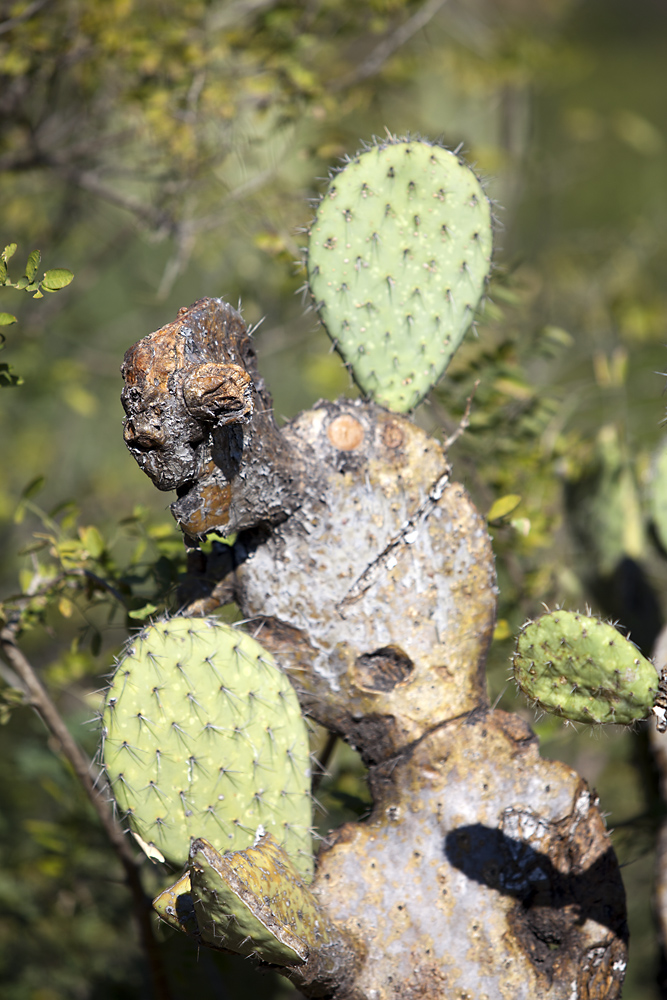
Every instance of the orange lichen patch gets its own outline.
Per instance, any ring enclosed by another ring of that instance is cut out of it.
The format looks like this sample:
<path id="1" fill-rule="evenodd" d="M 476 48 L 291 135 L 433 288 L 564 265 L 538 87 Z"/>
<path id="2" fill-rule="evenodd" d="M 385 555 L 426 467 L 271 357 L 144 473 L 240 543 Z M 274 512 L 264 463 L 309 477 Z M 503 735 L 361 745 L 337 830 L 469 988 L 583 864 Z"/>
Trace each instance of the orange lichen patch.
<path id="1" fill-rule="evenodd" d="M 179 518 L 182 530 L 187 534 L 193 537 L 200 536 L 227 523 L 229 516 L 228 512 L 231 499 L 232 490 L 230 485 L 222 486 L 214 483 L 208 486 L 197 488 L 197 496 L 201 501 L 199 506 L 195 509 L 191 510 L 187 519 L 183 517 Z"/>
<path id="2" fill-rule="evenodd" d="M 337 449 L 341 451 L 352 451 L 358 448 L 362 443 L 364 439 L 364 429 L 360 422 L 348 414 L 343 414 L 334 419 L 327 429 L 327 435 L 332 445 Z"/>

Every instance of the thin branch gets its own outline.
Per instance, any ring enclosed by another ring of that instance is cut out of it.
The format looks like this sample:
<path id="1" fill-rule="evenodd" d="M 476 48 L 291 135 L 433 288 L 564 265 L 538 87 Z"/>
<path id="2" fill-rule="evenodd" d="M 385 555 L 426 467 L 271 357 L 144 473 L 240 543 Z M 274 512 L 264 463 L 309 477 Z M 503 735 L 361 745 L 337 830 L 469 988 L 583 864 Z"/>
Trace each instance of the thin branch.
<path id="1" fill-rule="evenodd" d="M 94 809 L 108 838 L 124 868 L 127 883 L 134 900 L 134 907 L 142 941 L 152 972 L 155 1000 L 170 1000 L 171 995 L 153 932 L 150 902 L 143 890 L 134 853 L 113 814 L 109 803 L 101 790 L 96 787 L 91 775 L 91 765 L 74 740 L 55 706 L 30 663 L 16 644 L 14 627 L 7 625 L 0 629 L 0 648 L 11 669 L 18 675 L 26 692 L 26 700 L 36 711 L 60 747 L 62 753 L 72 768 Z"/>
<path id="2" fill-rule="evenodd" d="M 31 17 L 42 8 L 53 0 L 35 0 L 24 9 L 21 13 L 14 17 L 0 23 L 0 35 L 4 34 L 10 31 L 18 25 Z"/>
<path id="3" fill-rule="evenodd" d="M 478 378 L 475 382 L 471 393 L 467 400 L 465 410 L 462 418 L 456 430 L 443 442 L 445 450 L 448 451 L 469 426 L 469 421 L 473 400 L 481 381 Z"/>
<path id="4" fill-rule="evenodd" d="M 167 212 L 156 209 L 138 198 L 124 194 L 104 184 L 94 172 L 81 170 L 62 162 L 55 158 L 50 157 L 44 161 L 44 165 L 50 166 L 65 179 L 77 186 L 106 201 L 130 212 L 157 231 L 173 232 L 174 220 Z"/>
<path id="5" fill-rule="evenodd" d="M 370 54 L 356 69 L 332 84 L 332 90 L 336 91 L 350 87 L 364 80 L 377 74 L 390 57 L 402 46 L 408 42 L 415 34 L 426 26 L 445 4 L 448 0 L 428 0 L 411 18 L 381 41 Z"/>

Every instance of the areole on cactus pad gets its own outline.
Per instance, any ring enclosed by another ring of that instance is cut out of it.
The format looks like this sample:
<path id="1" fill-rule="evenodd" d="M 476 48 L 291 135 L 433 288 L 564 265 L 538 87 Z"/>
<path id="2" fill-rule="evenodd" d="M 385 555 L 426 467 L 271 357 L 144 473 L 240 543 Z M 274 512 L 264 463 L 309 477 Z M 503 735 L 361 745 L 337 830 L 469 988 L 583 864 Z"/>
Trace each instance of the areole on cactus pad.
<path id="1" fill-rule="evenodd" d="M 294 689 L 266 650 L 250 636 L 213 618 L 176 618 L 153 624 L 129 641 L 106 695 L 103 717 L 103 761 L 116 802 L 147 851 L 181 866 L 188 859 L 191 837 L 205 837 L 221 852 L 240 850 L 252 844 L 258 828 L 268 831 L 282 845 L 303 877 L 312 876 L 310 764 L 307 730 Z"/>
<path id="2" fill-rule="evenodd" d="M 412 410 L 442 375 L 472 321 L 490 271 L 492 243 L 490 203 L 476 175 L 453 152 L 430 142 L 390 137 L 356 154 L 330 181 L 310 229 L 308 249 L 308 278 L 321 320 L 363 392 L 377 402 L 401 413 Z"/>
<path id="3" fill-rule="evenodd" d="M 597 618 L 569 611 L 556 610 L 524 625 L 519 634 L 513 661 L 515 679 L 521 689 L 539 708 L 572 721 L 597 724 L 612 723 L 628 725 L 655 714 L 659 731 L 667 730 L 667 685 L 664 669 L 660 678 L 653 664 L 642 655 L 636 646 L 611 625 Z"/>

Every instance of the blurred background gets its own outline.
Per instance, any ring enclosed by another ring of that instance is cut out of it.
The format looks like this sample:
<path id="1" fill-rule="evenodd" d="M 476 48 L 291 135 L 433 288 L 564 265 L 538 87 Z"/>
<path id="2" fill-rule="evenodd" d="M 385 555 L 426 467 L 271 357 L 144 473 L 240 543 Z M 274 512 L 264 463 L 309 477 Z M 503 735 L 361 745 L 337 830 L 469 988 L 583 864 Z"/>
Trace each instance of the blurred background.
<path id="1" fill-rule="evenodd" d="M 281 421 L 321 398 L 357 393 L 303 298 L 302 236 L 328 171 L 372 135 L 411 133 L 458 147 L 484 180 L 497 216 L 495 269 L 487 302 L 441 383 L 414 418 L 437 436 L 454 430 L 476 379 L 480 380 L 468 432 L 452 449 L 453 470 L 491 520 L 500 584 L 499 620 L 488 666 L 490 698 L 536 722 L 507 679 L 515 630 L 545 604 L 593 610 L 620 623 L 648 655 L 667 613 L 667 457 L 663 448 L 667 318 L 667 9 L 661 0 L 70 0 L 0 0 L 0 245 L 18 244 L 8 275 L 17 282 L 30 251 L 41 249 L 44 268 L 68 268 L 76 275 L 70 287 L 36 302 L 27 292 L 0 286 L 0 310 L 13 314 L 0 360 L 0 616 L 21 615 L 22 647 L 34 661 L 80 743 L 94 755 L 96 694 L 130 626 L 173 604 L 185 557 L 168 503 L 132 461 L 123 444 L 119 367 L 126 349 L 201 296 L 224 296 L 255 325 L 259 357 Z M 67 766 L 52 752 L 42 724 L 19 700 L 5 669 L 0 696 L 0 981 L 6 1000 L 139 998 L 149 994 L 120 870 Z M 664 811 L 646 730 L 578 732 L 555 720 L 537 721 L 543 755 L 569 762 L 596 788 L 624 868 L 632 934 L 625 1000 L 667 997 L 667 979 L 652 911 L 656 837 Z M 166 959 L 176 996 L 235 997 L 250 989 L 273 1000 L 291 995 L 288 984 L 171 937 Z M 369 810 L 363 768 L 350 749 L 339 747 L 321 790 L 323 830 Z"/>

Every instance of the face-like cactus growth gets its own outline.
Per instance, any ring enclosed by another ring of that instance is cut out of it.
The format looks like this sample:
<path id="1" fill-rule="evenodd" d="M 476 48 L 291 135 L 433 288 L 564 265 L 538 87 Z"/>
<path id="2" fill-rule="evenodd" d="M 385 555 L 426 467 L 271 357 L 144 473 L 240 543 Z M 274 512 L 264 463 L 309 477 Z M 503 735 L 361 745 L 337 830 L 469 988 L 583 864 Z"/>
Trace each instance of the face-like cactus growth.
<path id="1" fill-rule="evenodd" d="M 401 413 L 413 409 L 442 375 L 470 324 L 489 275 L 492 243 L 490 204 L 475 174 L 452 152 L 430 142 L 389 138 L 357 154 L 330 182 L 311 226 L 308 249 L 308 279 L 322 322 L 363 392 L 379 403 Z"/>
<path id="2" fill-rule="evenodd" d="M 118 807 L 128 815 L 131 828 L 153 853 L 156 847 L 169 861 L 181 866 L 188 858 L 191 837 L 206 836 L 223 851 L 243 849 L 253 843 L 258 826 L 272 833 L 304 876 L 312 874 L 309 752 L 307 732 L 294 689 L 268 653 L 251 637 L 214 619 L 176 618 L 151 625 L 129 642 L 107 693 L 103 717 L 104 735 L 103 760 Z"/>
<path id="3" fill-rule="evenodd" d="M 654 712 L 660 721 L 665 712 L 656 705 L 659 683 L 658 675 L 652 663 L 641 655 L 637 648 L 611 625 L 595 618 L 568 611 L 557 610 L 525 625 L 519 635 L 513 661 L 515 678 L 522 691 L 541 709 L 576 722 L 631 724 Z"/>

